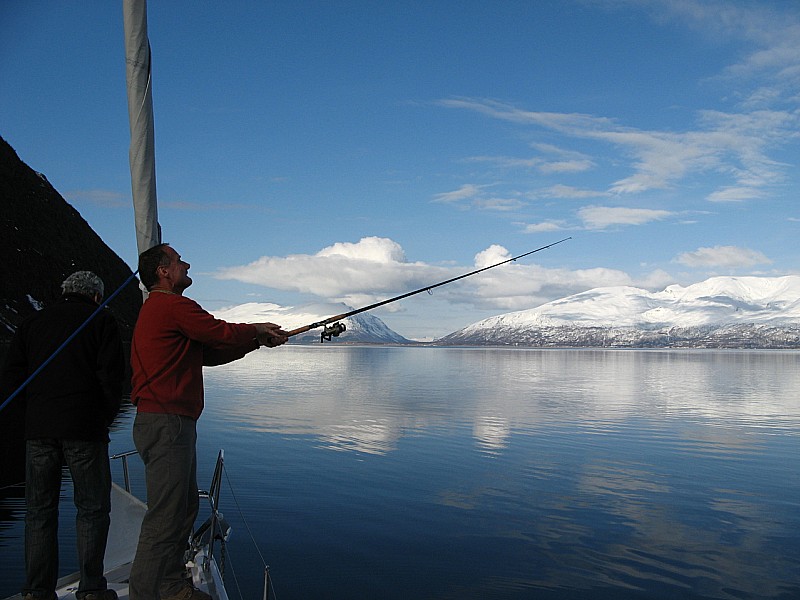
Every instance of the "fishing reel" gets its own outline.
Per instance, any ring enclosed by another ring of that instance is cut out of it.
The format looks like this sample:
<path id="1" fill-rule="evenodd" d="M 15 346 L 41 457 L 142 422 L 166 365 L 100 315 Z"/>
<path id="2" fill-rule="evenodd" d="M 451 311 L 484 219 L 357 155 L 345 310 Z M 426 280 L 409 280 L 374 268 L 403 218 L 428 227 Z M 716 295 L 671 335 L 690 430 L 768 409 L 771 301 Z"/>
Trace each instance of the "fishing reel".
<path id="1" fill-rule="evenodd" d="M 346 326 L 343 323 L 337 322 L 330 325 L 326 325 L 321 333 L 320 343 L 324 343 L 324 341 L 331 341 L 332 337 L 337 337 L 346 330 Z"/>

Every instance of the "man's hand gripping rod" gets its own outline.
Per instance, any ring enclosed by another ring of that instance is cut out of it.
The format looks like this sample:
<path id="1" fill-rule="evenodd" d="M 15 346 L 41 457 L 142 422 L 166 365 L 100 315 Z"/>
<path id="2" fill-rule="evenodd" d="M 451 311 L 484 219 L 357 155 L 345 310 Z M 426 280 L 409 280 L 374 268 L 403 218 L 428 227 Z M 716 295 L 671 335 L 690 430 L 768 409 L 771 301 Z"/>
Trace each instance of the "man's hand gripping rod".
<path id="1" fill-rule="evenodd" d="M 337 322 L 343 319 L 417 294 L 422 292 L 427 291 L 502 265 L 546 249 L 561 243 L 572 238 L 568 237 L 517 256 L 483 268 L 428 286 L 342 314 L 336 315 L 320 321 L 289 331 L 287 335 L 291 337 L 319 327 L 324 327 L 319 342 L 330 341 L 332 337 L 337 337 L 346 330 L 345 324 Z"/>

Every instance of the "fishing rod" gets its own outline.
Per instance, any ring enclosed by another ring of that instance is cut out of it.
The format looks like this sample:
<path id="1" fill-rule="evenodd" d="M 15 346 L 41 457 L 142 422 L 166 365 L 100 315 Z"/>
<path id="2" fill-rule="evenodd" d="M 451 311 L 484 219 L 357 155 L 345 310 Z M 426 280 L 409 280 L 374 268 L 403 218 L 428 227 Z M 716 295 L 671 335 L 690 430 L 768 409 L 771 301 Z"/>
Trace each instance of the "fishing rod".
<path id="1" fill-rule="evenodd" d="M 417 294 L 426 291 L 448 284 L 519 259 L 559 244 L 572 238 L 568 237 L 558 241 L 489 266 L 428 286 L 409 292 L 354 310 L 327 318 L 323 320 L 289 331 L 287 336 L 291 337 L 320 327 L 324 328 L 320 336 L 320 342 L 331 341 L 332 337 L 337 337 L 346 330 L 346 326 L 338 321 Z"/>

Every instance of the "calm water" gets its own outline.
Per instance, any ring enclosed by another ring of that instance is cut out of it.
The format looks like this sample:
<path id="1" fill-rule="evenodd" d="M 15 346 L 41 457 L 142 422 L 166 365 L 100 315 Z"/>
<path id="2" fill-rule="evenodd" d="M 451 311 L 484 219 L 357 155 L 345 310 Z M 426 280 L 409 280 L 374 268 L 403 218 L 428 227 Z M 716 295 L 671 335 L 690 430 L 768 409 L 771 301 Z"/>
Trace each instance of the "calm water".
<path id="1" fill-rule="evenodd" d="M 225 448 L 228 473 L 222 509 L 235 531 L 228 547 L 228 589 L 237 598 L 237 581 L 245 599 L 261 597 L 262 556 L 271 569 L 277 600 L 334 598 L 397 599 L 403 598 L 680 599 L 800 598 L 800 478 L 797 462 L 800 446 L 800 352 L 590 351 L 352 347 L 331 345 L 259 351 L 236 364 L 207 370 L 207 408 L 200 422 L 200 486 L 208 485 L 217 448 Z M 21 500 L 0 499 L 2 562 L 0 569 L 0 597 L 17 591 L 21 569 Z M 131 449 L 129 413 L 113 434 L 112 451 Z M 62 571 L 75 570 L 70 538 L 66 538 Z"/>

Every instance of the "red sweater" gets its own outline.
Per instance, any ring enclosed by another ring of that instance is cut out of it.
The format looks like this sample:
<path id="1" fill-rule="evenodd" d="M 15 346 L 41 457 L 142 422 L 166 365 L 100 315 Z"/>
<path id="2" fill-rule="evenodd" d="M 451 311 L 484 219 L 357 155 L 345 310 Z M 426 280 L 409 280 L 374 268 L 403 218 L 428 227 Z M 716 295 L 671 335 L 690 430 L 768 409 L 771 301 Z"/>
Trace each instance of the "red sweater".
<path id="1" fill-rule="evenodd" d="M 131 399 L 139 412 L 177 414 L 197 419 L 204 407 L 202 367 L 224 364 L 240 358 L 259 347 L 255 325 L 235 324 L 216 319 L 192 300 L 181 295 L 153 292 L 142 306 L 134 331 L 131 350 L 132 384 Z"/>

